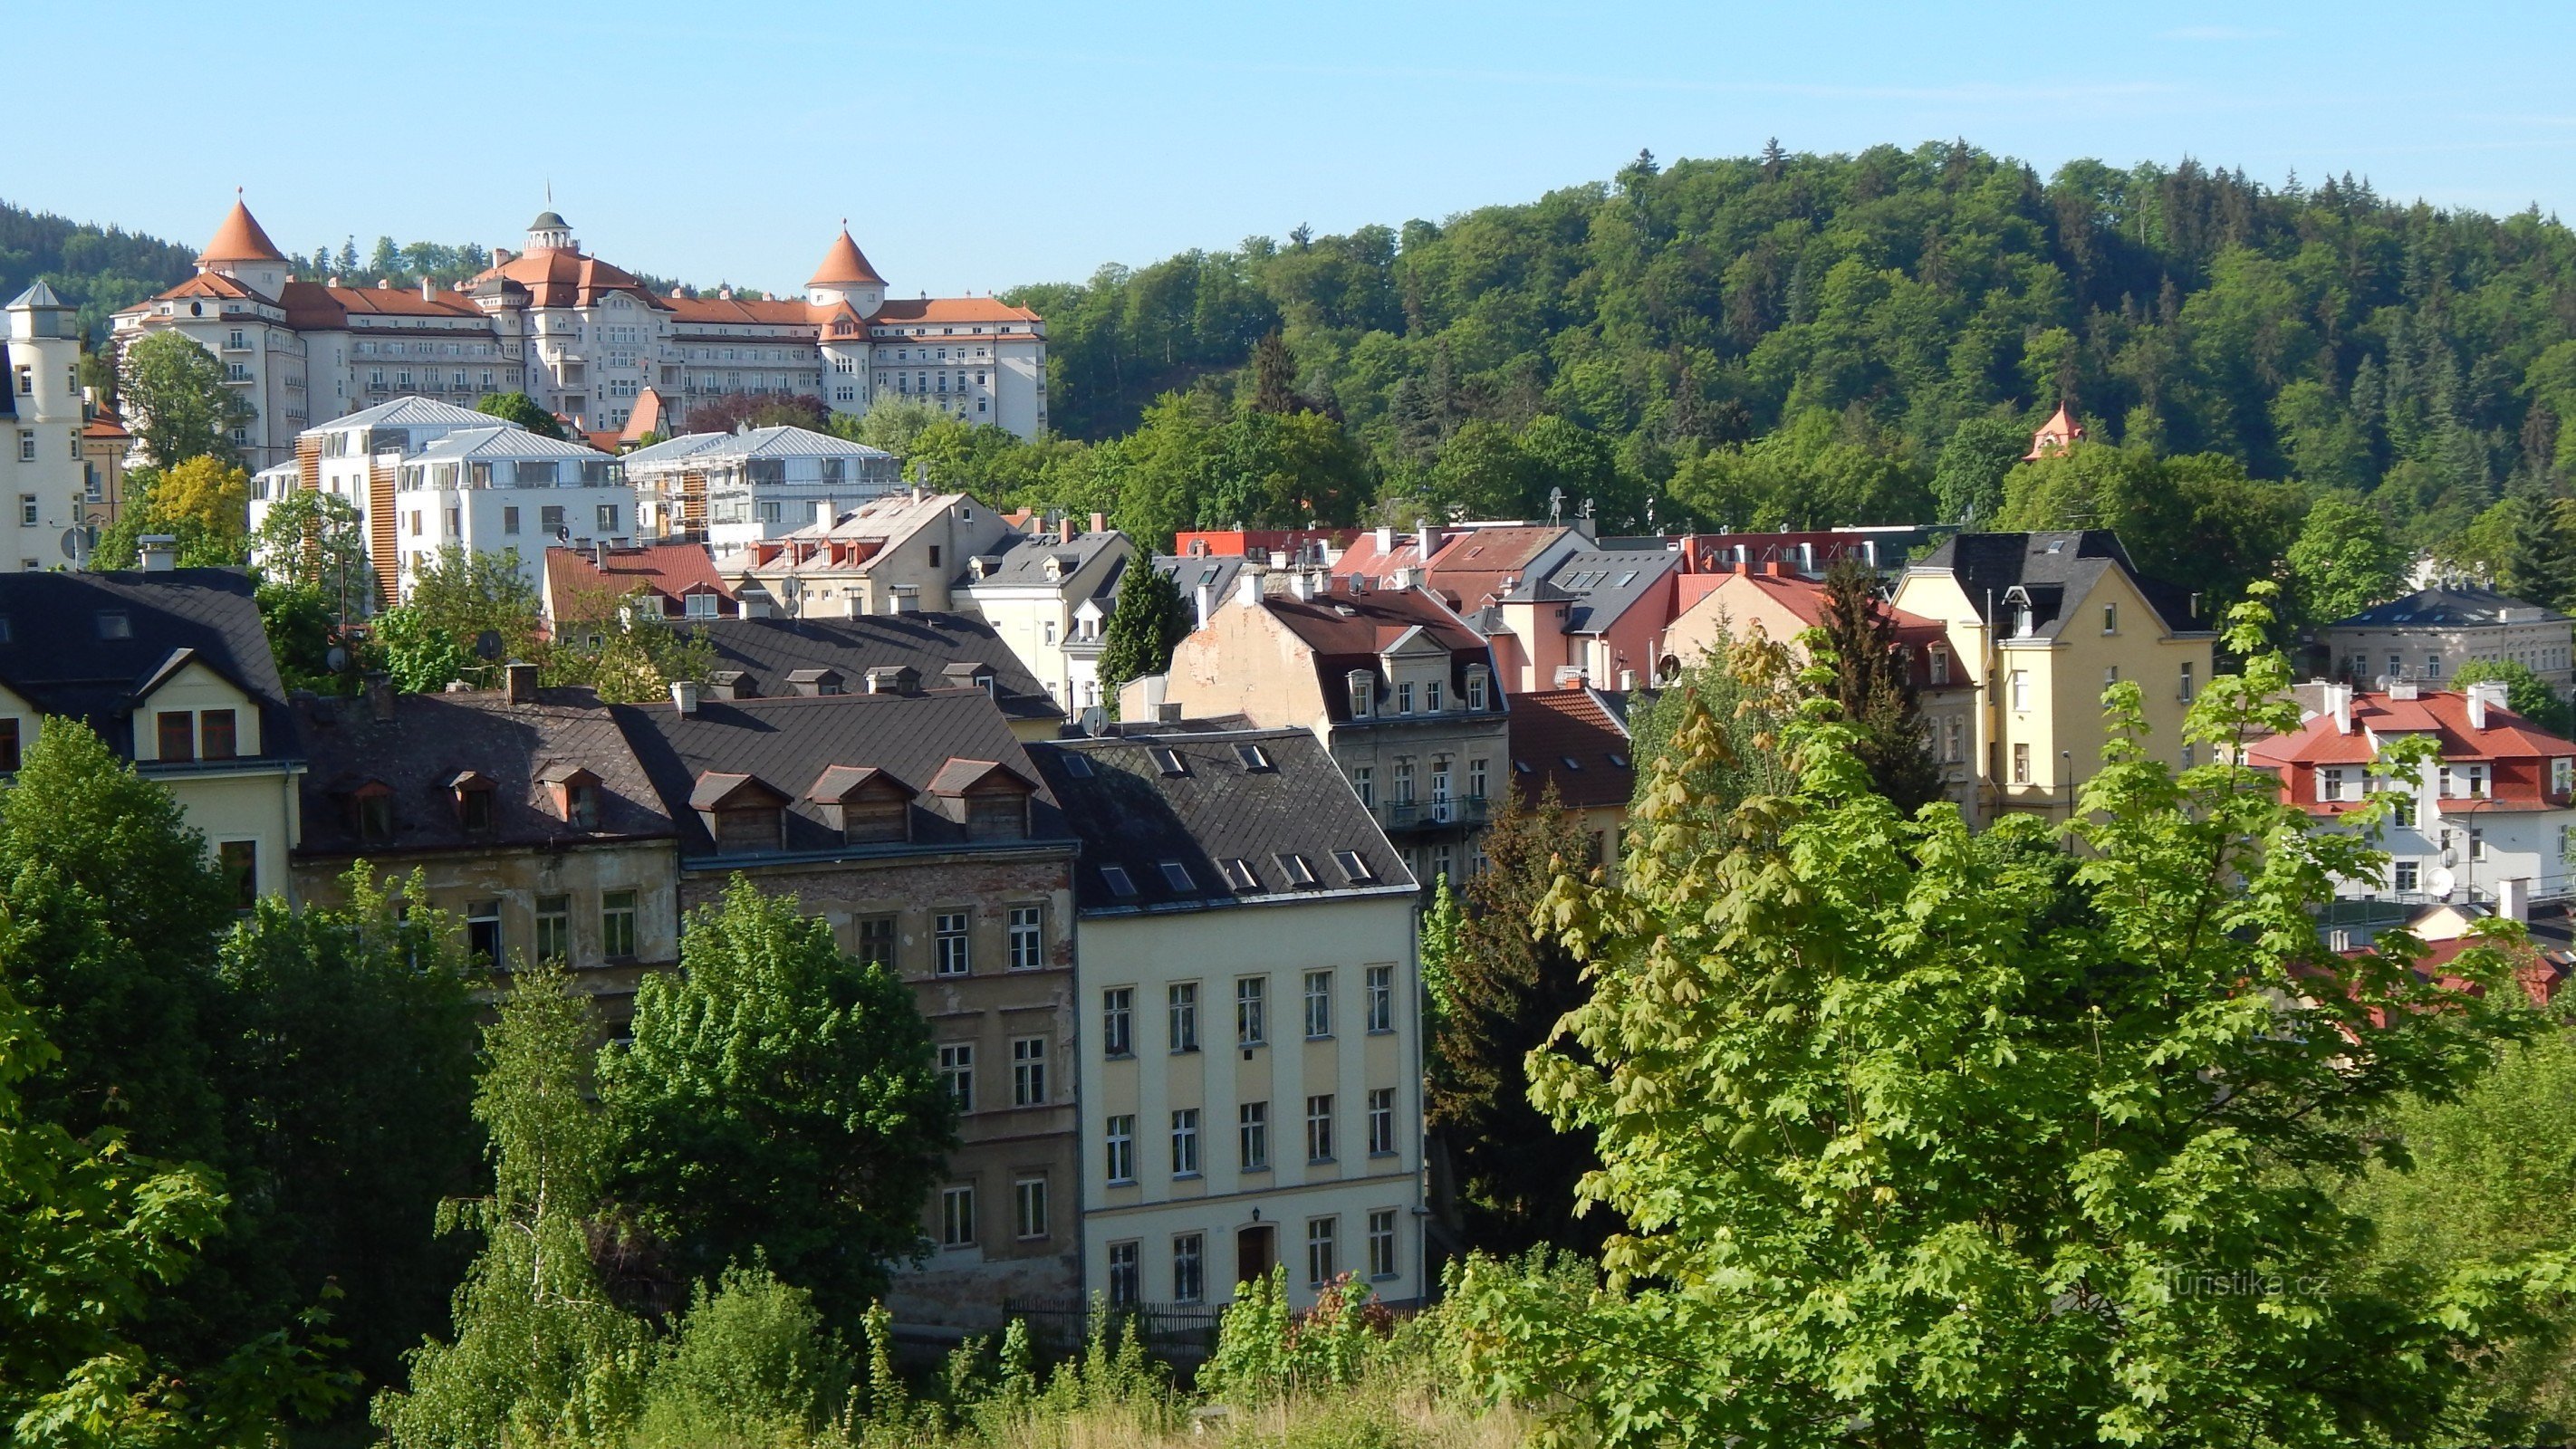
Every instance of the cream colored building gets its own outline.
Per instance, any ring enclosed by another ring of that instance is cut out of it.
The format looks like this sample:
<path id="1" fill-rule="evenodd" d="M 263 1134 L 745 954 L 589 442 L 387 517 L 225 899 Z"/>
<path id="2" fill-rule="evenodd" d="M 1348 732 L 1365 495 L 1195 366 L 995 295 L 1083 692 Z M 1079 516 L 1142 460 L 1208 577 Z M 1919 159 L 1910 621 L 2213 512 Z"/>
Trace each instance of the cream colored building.
<path id="1" fill-rule="evenodd" d="M 1067 719 L 1078 718 L 1084 708 L 1100 704 L 1096 670 L 1100 629 L 1108 614 L 1116 586 L 1135 550 L 1125 534 L 1105 529 L 1096 515 L 1092 531 L 1080 532 L 1069 515 L 1051 530 L 1006 541 L 999 551 L 967 559 L 966 605 L 985 620 L 1047 689 Z"/>
<path id="2" fill-rule="evenodd" d="M 81 531 L 88 522 L 84 397 L 78 378 L 80 342 L 75 312 L 40 280 L 6 305 L 6 345 L 0 345 L 0 506 L 0 568 L 21 571 L 72 566 L 87 556 Z"/>
<path id="3" fill-rule="evenodd" d="M 869 500 L 827 524 L 819 523 L 718 556 L 716 570 L 742 601 L 747 613 L 799 618 L 845 618 L 904 612 L 946 612 L 960 608 L 970 557 L 997 554 L 1019 536 L 1005 517 L 966 493 L 934 494 L 918 488 Z"/>
<path id="4" fill-rule="evenodd" d="M 2566 614 L 2478 586 L 2453 583 L 2424 588 L 2320 628 L 2317 641 L 2328 652 L 2336 677 L 2351 686 L 2408 682 L 2438 686 L 2472 662 L 2513 662 L 2525 665 L 2563 697 L 2576 681 L 2576 627 Z"/>
<path id="5" fill-rule="evenodd" d="M 1082 1091 L 1083 1289 L 1116 1305 L 1225 1303 L 1238 1283 L 1284 1263 L 1291 1303 L 1306 1308 L 1326 1284 L 1353 1279 L 1382 1301 L 1415 1302 L 1425 1293 L 1420 1095 L 1423 1068 L 1413 878 L 1313 736 L 1299 729 L 1135 735 L 1042 745 L 1031 752 L 1085 843 L 1076 874 Z"/>
<path id="6" fill-rule="evenodd" d="M 2180 768 L 2208 761 L 2181 733 L 2190 703 L 2212 678 L 2215 633 L 2189 594 L 2139 575 L 2111 531 L 1956 535 L 1901 574 L 1891 603 L 1901 611 L 1937 621 L 1946 633 L 1952 668 L 1963 669 L 1976 694 L 1968 758 L 1978 777 L 1970 821 L 1981 825 L 2007 810 L 2068 817 L 2078 788 L 2098 767 L 2110 735 L 2101 698 L 2111 684 L 2133 681 L 2141 691 L 2148 754 Z"/>

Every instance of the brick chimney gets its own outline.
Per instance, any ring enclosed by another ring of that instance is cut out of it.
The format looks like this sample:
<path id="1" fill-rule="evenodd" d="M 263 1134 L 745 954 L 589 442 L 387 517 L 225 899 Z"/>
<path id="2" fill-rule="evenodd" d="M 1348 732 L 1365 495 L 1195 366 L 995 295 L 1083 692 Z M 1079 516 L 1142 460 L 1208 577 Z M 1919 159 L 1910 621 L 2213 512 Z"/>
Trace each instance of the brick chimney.
<path id="1" fill-rule="evenodd" d="M 533 663 L 514 661 L 504 665 L 505 690 L 508 701 L 515 704 L 531 704 L 536 702 L 538 689 L 538 667 Z"/>

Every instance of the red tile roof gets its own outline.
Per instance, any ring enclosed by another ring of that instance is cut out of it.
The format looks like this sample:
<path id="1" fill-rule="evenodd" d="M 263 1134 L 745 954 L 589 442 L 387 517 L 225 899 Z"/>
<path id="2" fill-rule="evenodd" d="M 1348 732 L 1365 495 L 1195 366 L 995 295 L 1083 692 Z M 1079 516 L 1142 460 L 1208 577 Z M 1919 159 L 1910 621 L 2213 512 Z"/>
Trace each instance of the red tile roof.
<path id="1" fill-rule="evenodd" d="M 1262 603 L 1293 633 L 1322 655 L 1377 655 L 1417 626 L 1453 653 L 1483 654 L 1487 643 L 1437 601 L 1414 590 L 1370 590 L 1355 594 L 1338 580 L 1335 587 L 1311 600 L 1300 600 L 1286 593 L 1266 595 Z"/>
<path id="2" fill-rule="evenodd" d="M 644 300 L 651 307 L 668 309 L 669 301 L 655 296 L 630 273 L 576 250 L 555 247 L 516 255 L 476 276 L 469 285 L 477 289 L 506 282 L 519 284 L 531 293 L 531 305 L 540 308 L 590 306 L 607 293 L 621 290 Z"/>
<path id="3" fill-rule="evenodd" d="M 1430 586 L 1456 607 L 1471 610 L 1483 607 L 1524 576 L 1531 563 L 1568 532 L 1565 526 L 1503 526 L 1465 530 L 1448 538 L 1430 560 L 1428 575 Z"/>
<path id="4" fill-rule="evenodd" d="M 873 324 L 1040 322 L 1039 314 L 1027 308 L 1011 305 L 990 297 L 934 298 L 887 301 L 868 321 Z"/>
<path id="5" fill-rule="evenodd" d="M 282 262 L 287 260 L 248 211 L 244 202 L 238 198 L 196 261 L 201 265 L 229 262 L 267 261 Z"/>
<path id="6" fill-rule="evenodd" d="M 2352 732 L 2339 733 L 2332 712 L 2321 712 L 2297 730 L 2256 742 L 2248 751 L 2249 759 L 2264 765 L 2363 763 L 2375 758 L 2371 735 L 2429 733 L 2436 741 L 2443 761 L 2479 762 L 2538 759 L 2576 754 L 2576 743 L 2543 732 L 2509 709 L 2489 708 L 2486 730 L 2471 728 L 2466 694 L 2455 691 L 2424 691 L 2415 699 L 2396 699 L 2377 692 L 2356 692 L 2351 707 Z"/>
<path id="7" fill-rule="evenodd" d="M 884 285 L 884 280 L 866 259 L 844 226 L 809 281 L 808 286 Z"/>
<path id="8" fill-rule="evenodd" d="M 617 602 L 643 589 L 662 599 L 666 615 L 682 615 L 688 594 L 712 592 L 725 602 L 719 607 L 729 614 L 735 596 L 716 571 L 706 546 L 692 545 L 655 545 L 605 550 L 605 568 L 589 550 L 550 546 L 544 554 L 548 617 L 558 621 L 608 616 Z"/>
<path id="9" fill-rule="evenodd" d="M 1514 782 L 1529 800 L 1536 801 L 1547 786 L 1553 785 L 1561 803 L 1570 808 L 1625 807 L 1634 792 L 1635 776 L 1628 733 L 1592 690 L 1580 687 L 1515 694 L 1509 697 L 1508 737 Z"/>
<path id="10" fill-rule="evenodd" d="M 130 437 L 130 433 L 122 424 L 118 414 L 111 410 L 102 409 L 84 425 L 82 437 L 98 439 L 117 439 Z"/>

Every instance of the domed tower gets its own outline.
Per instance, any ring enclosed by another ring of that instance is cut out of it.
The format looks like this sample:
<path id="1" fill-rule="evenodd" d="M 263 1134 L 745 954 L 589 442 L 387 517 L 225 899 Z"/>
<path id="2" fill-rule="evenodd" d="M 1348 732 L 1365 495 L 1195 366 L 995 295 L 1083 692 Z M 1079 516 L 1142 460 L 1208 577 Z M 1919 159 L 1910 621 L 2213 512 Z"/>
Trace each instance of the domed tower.
<path id="1" fill-rule="evenodd" d="M 200 273 L 217 273 L 241 282 L 271 300 L 278 298 L 291 273 L 291 262 L 278 250 L 237 193 L 236 202 L 195 262 Z"/>
<path id="2" fill-rule="evenodd" d="M 530 252 L 561 251 L 578 250 L 569 223 L 550 207 L 542 212 L 529 224 L 527 232 L 527 247 Z"/>
<path id="3" fill-rule="evenodd" d="M 808 283 L 808 301 L 815 306 L 830 306 L 845 303 L 863 317 L 873 316 L 883 304 L 887 284 L 859 250 L 849 232 L 845 221 L 836 239 Z"/>

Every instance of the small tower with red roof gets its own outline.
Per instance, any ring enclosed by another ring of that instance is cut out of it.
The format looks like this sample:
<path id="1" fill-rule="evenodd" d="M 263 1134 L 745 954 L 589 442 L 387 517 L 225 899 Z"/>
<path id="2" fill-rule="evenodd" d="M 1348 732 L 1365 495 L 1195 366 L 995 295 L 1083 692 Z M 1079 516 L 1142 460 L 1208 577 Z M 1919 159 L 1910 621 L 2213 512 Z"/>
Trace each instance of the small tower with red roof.
<path id="1" fill-rule="evenodd" d="M 2065 452 L 2086 436 L 2085 428 L 2072 416 L 2068 403 L 2061 401 L 2053 414 L 2033 435 L 2030 449 L 2024 456 L 2024 461 L 2033 461 Z"/>

